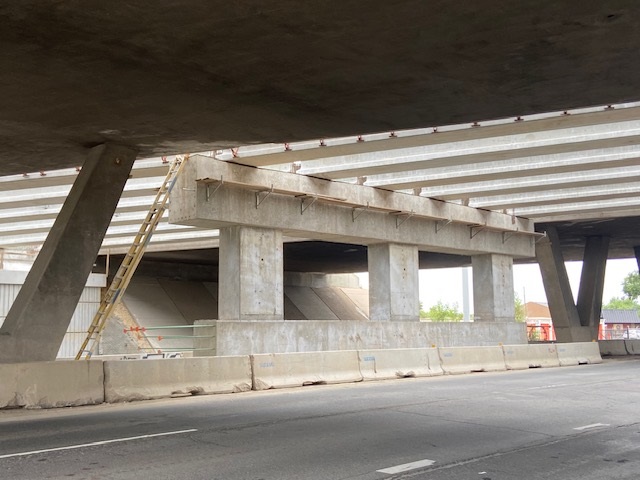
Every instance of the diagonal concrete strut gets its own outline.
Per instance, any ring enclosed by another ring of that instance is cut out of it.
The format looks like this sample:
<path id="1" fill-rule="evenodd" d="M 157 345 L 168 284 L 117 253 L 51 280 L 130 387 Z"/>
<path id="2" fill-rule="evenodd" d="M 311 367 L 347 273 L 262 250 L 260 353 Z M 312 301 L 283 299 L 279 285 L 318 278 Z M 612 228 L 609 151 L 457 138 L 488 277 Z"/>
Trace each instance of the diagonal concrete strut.
<path id="1" fill-rule="evenodd" d="M 58 351 L 85 285 L 137 154 L 137 150 L 124 146 L 106 144 L 94 147 L 90 152 L 37 258 L 7 316 L 0 330 L 0 363 L 13 363 L 55 360 Z"/>

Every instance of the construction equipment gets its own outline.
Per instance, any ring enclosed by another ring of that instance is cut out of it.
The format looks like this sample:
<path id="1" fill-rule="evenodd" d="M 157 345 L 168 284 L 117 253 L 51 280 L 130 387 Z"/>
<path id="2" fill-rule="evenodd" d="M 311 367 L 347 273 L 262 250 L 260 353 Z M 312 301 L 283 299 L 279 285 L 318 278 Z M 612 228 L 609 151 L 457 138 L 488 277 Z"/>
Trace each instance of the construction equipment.
<path id="1" fill-rule="evenodd" d="M 183 167 L 188 159 L 189 153 L 182 156 L 177 156 L 170 166 L 167 174 L 134 240 L 102 300 L 89 328 L 86 337 L 75 358 L 78 361 L 84 354 L 86 359 L 90 359 L 96 347 L 107 320 L 119 300 L 122 298 L 152 236 L 166 209 L 168 198 Z"/>

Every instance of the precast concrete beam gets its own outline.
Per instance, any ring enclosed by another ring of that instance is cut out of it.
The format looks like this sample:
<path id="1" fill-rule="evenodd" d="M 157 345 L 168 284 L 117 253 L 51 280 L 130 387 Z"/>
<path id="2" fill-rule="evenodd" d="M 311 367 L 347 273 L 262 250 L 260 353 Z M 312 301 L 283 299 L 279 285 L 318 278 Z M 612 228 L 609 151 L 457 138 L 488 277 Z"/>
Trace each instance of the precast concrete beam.
<path id="1" fill-rule="evenodd" d="M 241 226 L 225 227 L 220 230 L 218 315 L 221 320 L 282 320 L 284 316 L 283 269 L 283 254 L 282 233 L 276 230 Z"/>
<path id="2" fill-rule="evenodd" d="M 515 321 L 513 267 L 513 259 L 507 255 L 489 254 L 483 255 L 473 255 L 472 260 L 473 288 L 474 296 L 474 321 L 481 322 L 511 322 Z"/>
<path id="3" fill-rule="evenodd" d="M 369 318 L 373 321 L 419 321 L 419 264 L 417 247 L 410 245 L 386 244 L 375 244 L 368 247 L 369 297 Z"/>
<path id="4" fill-rule="evenodd" d="M 539 265 L 547 299 L 557 339 L 561 342 L 570 342 L 574 341 L 572 334 L 573 329 L 579 329 L 581 324 L 577 309 L 574 301 L 561 249 L 560 241 L 555 227 L 548 226 L 547 231 L 547 236 L 541 239 L 536 245 L 536 258 Z"/>
<path id="5" fill-rule="evenodd" d="M 186 165 L 172 199 L 169 222 L 208 228 L 217 228 L 234 225 L 247 225 L 281 230 L 288 236 L 360 244 L 391 243 L 416 245 L 420 250 L 467 255 L 477 253 L 497 253 L 517 257 L 533 257 L 533 224 L 527 220 L 500 213 L 479 210 L 420 197 L 357 185 L 334 182 L 293 174 L 263 170 L 223 162 L 204 157 L 194 157 Z"/>
<path id="6" fill-rule="evenodd" d="M 593 328 L 597 339 L 597 332 L 600 321 L 606 264 L 608 255 L 609 237 L 595 236 L 586 238 L 586 242 L 580 282 L 577 300 L 577 308 L 579 317 L 582 326 Z"/>
<path id="7" fill-rule="evenodd" d="M 128 147 L 107 144 L 94 147 L 90 152 L 49 234 L 0 330 L 0 363 L 12 363 L 55 360 L 57 353 L 86 282 L 136 156 L 136 150 Z"/>
<path id="8" fill-rule="evenodd" d="M 449 147 L 445 151 L 449 154 L 457 150 L 463 150 L 467 153 L 479 153 L 469 151 L 470 147 L 493 151 L 502 150 L 501 145 L 512 148 L 516 145 L 520 148 L 545 143 L 579 142 L 595 138 L 605 138 L 613 132 L 631 130 L 630 136 L 637 132 L 637 122 L 640 118 L 640 108 L 636 105 L 623 108 L 585 108 L 568 113 L 562 111 L 519 117 L 518 123 L 509 118 L 483 122 L 481 129 L 478 124 L 452 125 L 442 127 L 395 131 L 392 136 L 388 133 L 352 136 L 319 141 L 308 141 L 289 143 L 285 149 L 280 145 L 247 146 L 224 151 L 216 157 L 253 166 L 271 166 L 296 161 L 303 161 L 311 173 L 322 173 L 324 168 L 341 167 L 340 162 L 347 158 L 392 151 L 398 151 L 426 147 L 426 153 L 432 153 L 445 143 Z M 386 163 L 388 158 L 378 158 Z M 450 148 L 457 144 L 460 148 Z"/>

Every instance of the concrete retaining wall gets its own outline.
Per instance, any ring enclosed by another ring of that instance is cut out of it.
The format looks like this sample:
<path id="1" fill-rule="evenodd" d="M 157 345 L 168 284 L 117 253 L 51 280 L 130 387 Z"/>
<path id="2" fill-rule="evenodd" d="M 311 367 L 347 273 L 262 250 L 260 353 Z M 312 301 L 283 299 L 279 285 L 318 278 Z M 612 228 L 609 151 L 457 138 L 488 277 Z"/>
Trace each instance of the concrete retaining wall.
<path id="1" fill-rule="evenodd" d="M 251 365 L 247 356 L 188 358 L 164 360 L 142 360 L 108 361 L 104 362 L 105 377 L 104 382 L 105 401 L 111 403 L 115 402 L 139 400 L 188 395 L 241 392 L 251 390 Z"/>
<path id="2" fill-rule="evenodd" d="M 251 355 L 251 360 L 253 375 L 253 389 L 258 390 L 301 386 L 315 384 L 346 383 L 362 381 L 358 358 L 358 351 L 334 351 L 332 352 L 318 352 Z"/>
<path id="3" fill-rule="evenodd" d="M 425 348 L 433 346 L 451 347 L 468 346 L 490 346 L 520 344 L 527 345 L 526 327 L 524 323 L 456 322 L 382 322 L 360 321 L 231 321 L 217 320 L 216 325 L 215 351 L 217 355 L 233 355 L 325 351 L 412 348 Z M 200 344 L 199 348 L 206 348 Z"/>
<path id="4" fill-rule="evenodd" d="M 517 369 L 521 369 L 547 367 L 560 367 L 556 344 L 533 344 L 531 345 L 504 345 L 503 349 L 506 368 L 510 370 Z"/>
<path id="5" fill-rule="evenodd" d="M 598 342 L 582 342 L 580 343 L 569 343 L 557 344 L 558 358 L 559 358 L 560 366 L 568 366 L 584 364 L 602 363 Z"/>
<path id="6" fill-rule="evenodd" d="M 0 408 L 25 407 L 36 407 L 47 408 L 99 404 L 104 402 L 104 387 L 103 362 L 98 360 L 77 362 L 73 361 L 46 362 L 11 364 L 0 364 Z"/>

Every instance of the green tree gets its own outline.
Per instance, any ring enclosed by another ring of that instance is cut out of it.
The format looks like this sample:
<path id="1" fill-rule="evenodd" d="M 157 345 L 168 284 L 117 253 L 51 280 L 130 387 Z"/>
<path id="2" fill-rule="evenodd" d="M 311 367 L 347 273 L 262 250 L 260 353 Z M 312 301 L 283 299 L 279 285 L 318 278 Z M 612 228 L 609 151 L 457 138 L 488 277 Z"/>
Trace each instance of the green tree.
<path id="1" fill-rule="evenodd" d="M 623 281 L 622 285 L 624 294 L 628 298 L 632 300 L 636 300 L 640 295 L 640 274 L 637 270 L 628 274 Z"/>
<path id="2" fill-rule="evenodd" d="M 514 292 L 515 319 L 518 322 L 526 322 L 526 311 L 525 306 L 520 298 L 517 293 Z"/>
<path id="3" fill-rule="evenodd" d="M 457 304 L 450 305 L 439 301 L 435 305 L 430 308 L 426 313 L 426 317 L 432 321 L 437 322 L 460 322 L 463 318 L 463 313 L 459 312 Z"/>
<path id="4" fill-rule="evenodd" d="M 626 297 L 612 297 L 606 305 L 603 305 L 602 309 L 609 309 L 632 310 L 640 310 L 640 305 L 634 299 Z"/>

